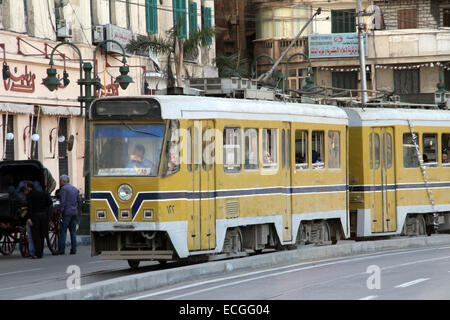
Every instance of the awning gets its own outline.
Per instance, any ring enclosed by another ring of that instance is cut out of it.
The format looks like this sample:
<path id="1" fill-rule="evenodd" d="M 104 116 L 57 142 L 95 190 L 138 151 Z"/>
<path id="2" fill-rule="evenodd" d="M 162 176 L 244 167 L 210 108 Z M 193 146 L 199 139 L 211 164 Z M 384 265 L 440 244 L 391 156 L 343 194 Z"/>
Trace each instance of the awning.
<path id="1" fill-rule="evenodd" d="M 0 103 L 0 112 L 6 113 L 21 114 L 34 114 L 34 106 L 32 105 L 23 104 L 7 103 Z"/>
<path id="2" fill-rule="evenodd" d="M 80 108 L 78 107 L 74 107 L 54 106 L 40 106 L 40 107 L 42 114 L 46 115 L 63 116 L 67 116 L 74 115 L 78 116 L 80 113 Z"/>

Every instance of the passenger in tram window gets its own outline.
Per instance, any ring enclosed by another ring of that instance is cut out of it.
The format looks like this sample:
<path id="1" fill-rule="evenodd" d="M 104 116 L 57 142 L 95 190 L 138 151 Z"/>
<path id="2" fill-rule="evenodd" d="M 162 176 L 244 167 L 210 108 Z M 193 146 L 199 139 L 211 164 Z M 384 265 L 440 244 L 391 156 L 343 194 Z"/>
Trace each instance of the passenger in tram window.
<path id="1" fill-rule="evenodd" d="M 271 156 L 269 152 L 266 152 L 265 156 L 264 154 L 264 163 L 269 164 L 267 163 L 272 163 Z"/>
<path id="2" fill-rule="evenodd" d="M 137 144 L 132 155 L 130 155 L 130 160 L 128 163 L 127 168 L 150 168 L 151 172 L 150 174 L 154 174 L 155 167 L 153 163 L 144 157 L 145 153 L 145 148 L 142 144 Z"/>
<path id="3" fill-rule="evenodd" d="M 312 151 L 312 163 L 318 163 L 322 162 L 320 160 L 320 155 L 317 151 L 313 150 Z"/>
<path id="4" fill-rule="evenodd" d="M 443 165 L 445 163 L 449 163 L 447 151 L 445 148 L 442 153 L 442 161 Z"/>

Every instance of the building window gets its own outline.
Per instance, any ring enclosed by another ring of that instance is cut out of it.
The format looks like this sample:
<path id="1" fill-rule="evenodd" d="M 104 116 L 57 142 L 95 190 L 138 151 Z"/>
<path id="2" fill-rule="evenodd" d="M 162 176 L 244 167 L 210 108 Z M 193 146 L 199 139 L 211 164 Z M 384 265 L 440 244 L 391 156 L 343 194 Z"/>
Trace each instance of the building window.
<path id="1" fill-rule="evenodd" d="M 402 9 L 397 11 L 397 27 L 398 29 L 402 29 L 417 28 L 417 9 Z"/>
<path id="2" fill-rule="evenodd" d="M 258 129 L 245 129 L 244 134 L 244 169 L 258 169 Z"/>
<path id="3" fill-rule="evenodd" d="M 209 7 L 203 7 L 202 5 L 201 9 L 202 13 L 202 28 L 211 28 L 212 26 L 212 15 L 211 8 Z M 212 43 L 212 38 L 208 38 L 205 44 L 207 45 L 211 45 Z"/>
<path id="4" fill-rule="evenodd" d="M 353 72 L 332 72 L 332 85 L 334 88 L 349 89 L 357 89 L 358 77 L 357 72 L 351 71 Z M 349 91 L 346 95 L 350 95 Z"/>
<path id="5" fill-rule="evenodd" d="M 148 33 L 153 34 L 157 34 L 158 32 L 158 15 L 157 0 L 146 0 L 145 4 L 146 14 L 146 29 Z"/>
<path id="6" fill-rule="evenodd" d="M 295 133 L 295 165 L 296 169 L 307 169 L 308 167 L 308 132 L 305 130 L 296 130 Z"/>
<path id="7" fill-rule="evenodd" d="M 419 69 L 413 69 L 409 70 L 394 70 L 394 90 L 396 94 L 415 94 L 420 92 L 420 76 Z"/>
<path id="8" fill-rule="evenodd" d="M 450 10 L 449 8 L 445 8 L 444 10 L 443 8 L 443 27 L 450 27 Z"/>
<path id="9" fill-rule="evenodd" d="M 437 167 L 437 134 L 423 134 L 422 138 L 423 142 L 423 163 L 428 167 Z"/>
<path id="10" fill-rule="evenodd" d="M 14 160 L 14 140 L 12 139 L 7 139 L 9 133 L 14 133 L 14 119 L 13 115 L 3 115 L 2 117 L 3 123 L 3 128 L 2 126 L 3 134 L 3 148 L 2 152 L 3 156 L 3 160 Z"/>
<path id="11" fill-rule="evenodd" d="M 68 175 L 68 163 L 67 148 L 68 130 L 67 122 L 68 124 L 67 118 L 60 118 L 59 123 L 58 133 L 58 137 L 60 136 L 64 136 L 65 138 L 63 142 L 58 141 L 58 149 L 59 169 L 59 175 L 65 174 Z"/>
<path id="12" fill-rule="evenodd" d="M 356 10 L 332 10 L 331 15 L 332 33 L 351 33 L 356 32 Z"/>
<path id="13" fill-rule="evenodd" d="M 328 168 L 330 168 L 335 169 L 340 168 L 340 133 L 337 131 L 329 131 L 328 134 Z"/>
<path id="14" fill-rule="evenodd" d="M 195 30 L 196 30 L 198 26 L 197 19 L 197 3 L 193 2 L 189 2 L 189 31 L 190 33 Z"/>
<path id="15" fill-rule="evenodd" d="M 262 129 L 262 144 L 263 166 L 265 168 L 277 168 L 277 129 Z"/>
<path id="16" fill-rule="evenodd" d="M 403 159 L 404 167 L 407 168 L 417 168 L 419 164 L 416 153 L 416 150 L 414 140 L 411 134 L 412 133 L 407 133 L 403 134 Z M 419 134 L 415 133 L 414 134 L 416 138 L 416 140 L 418 135 Z M 418 145 L 418 141 L 417 139 L 417 143 Z"/>
<path id="17" fill-rule="evenodd" d="M 241 132 L 240 128 L 225 128 L 224 131 L 224 172 L 239 172 L 241 168 Z"/>
<path id="18" fill-rule="evenodd" d="M 186 17 L 187 13 L 186 4 L 186 0 L 173 0 L 173 20 L 174 26 L 177 30 L 178 39 L 179 38 L 186 38 L 187 36 L 187 24 Z"/>

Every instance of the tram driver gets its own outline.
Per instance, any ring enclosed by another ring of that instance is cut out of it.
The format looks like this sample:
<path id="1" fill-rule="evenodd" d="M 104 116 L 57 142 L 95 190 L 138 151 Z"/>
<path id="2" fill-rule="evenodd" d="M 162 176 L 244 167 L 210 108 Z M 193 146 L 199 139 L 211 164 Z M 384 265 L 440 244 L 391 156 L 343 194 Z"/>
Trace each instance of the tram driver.
<path id="1" fill-rule="evenodd" d="M 142 144 L 137 144 L 134 149 L 134 151 L 132 155 L 130 155 L 130 159 L 127 165 L 127 168 L 141 169 L 150 169 L 150 175 L 155 175 L 156 173 L 156 169 L 154 164 L 149 160 L 145 158 L 144 159 L 145 152 L 145 148 Z"/>

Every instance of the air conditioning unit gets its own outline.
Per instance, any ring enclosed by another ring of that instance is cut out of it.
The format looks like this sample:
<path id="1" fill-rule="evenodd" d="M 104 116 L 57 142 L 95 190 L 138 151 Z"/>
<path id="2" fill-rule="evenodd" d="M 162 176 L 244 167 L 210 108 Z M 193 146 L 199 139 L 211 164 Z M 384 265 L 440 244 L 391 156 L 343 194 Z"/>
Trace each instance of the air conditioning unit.
<path id="1" fill-rule="evenodd" d="M 104 27 L 101 25 L 96 25 L 98 26 L 94 26 L 93 31 L 93 36 L 92 41 L 94 44 L 102 42 L 104 39 L 105 41 L 104 32 Z"/>
<path id="2" fill-rule="evenodd" d="M 68 19 L 59 19 L 61 20 L 57 20 L 57 37 L 60 38 L 72 38 L 72 30 L 71 21 Z"/>

